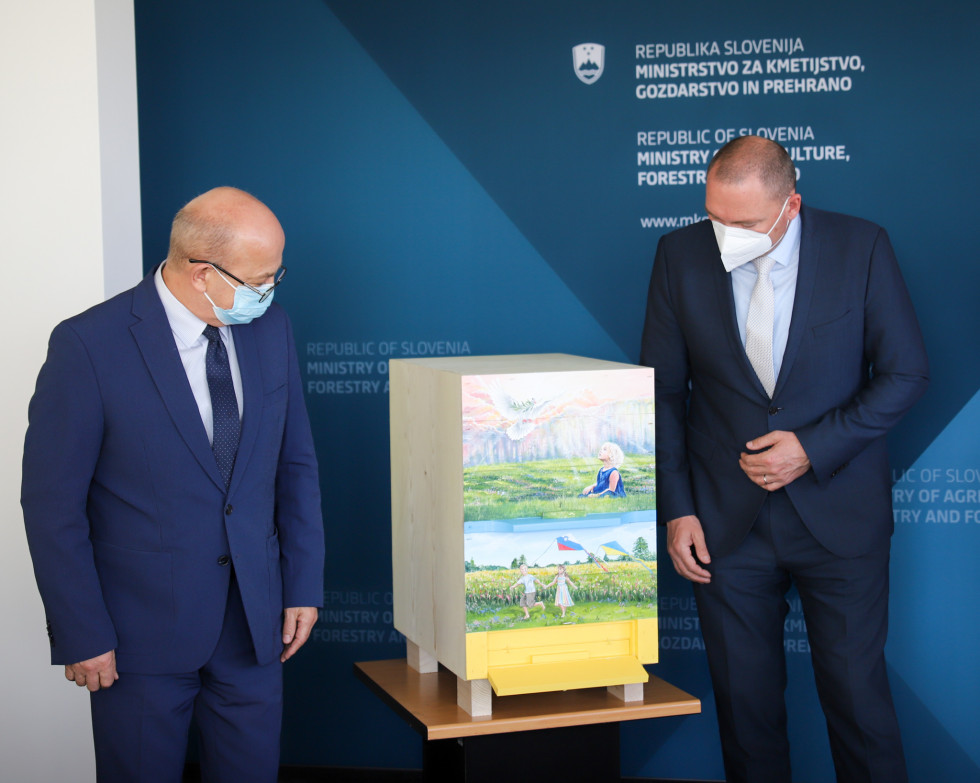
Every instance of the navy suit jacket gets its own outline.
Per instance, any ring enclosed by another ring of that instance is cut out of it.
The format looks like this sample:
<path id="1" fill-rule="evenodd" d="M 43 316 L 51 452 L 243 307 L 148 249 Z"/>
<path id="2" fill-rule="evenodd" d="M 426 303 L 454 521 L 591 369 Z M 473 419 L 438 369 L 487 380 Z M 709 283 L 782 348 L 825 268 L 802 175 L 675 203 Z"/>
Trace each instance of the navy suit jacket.
<path id="1" fill-rule="evenodd" d="M 768 494 L 745 476 L 737 462 L 746 442 L 776 429 L 796 433 L 813 468 L 784 489 L 811 533 L 831 552 L 846 557 L 856 556 L 887 540 L 893 529 L 890 474 L 885 434 L 923 393 L 928 381 L 927 359 L 914 311 L 885 230 L 869 222 L 804 206 L 797 287 L 786 349 L 771 401 L 747 359 L 738 331 L 730 275 L 725 272 L 709 220 L 667 234 L 660 240 L 651 278 L 640 363 L 655 368 L 657 416 L 656 432 L 658 516 L 663 523 L 690 514 L 701 520 L 710 554 L 716 558 L 735 549 L 750 529 Z"/>
<path id="2" fill-rule="evenodd" d="M 243 415 L 240 443 L 230 488 L 226 491 L 151 273 L 138 286 L 56 326 L 30 407 L 23 466 L 22 505 L 36 576 L 48 619 L 53 664 L 70 664 L 116 649 L 118 670 L 153 674 L 191 671 L 206 664 L 220 633 L 233 563 L 259 664 L 272 661 L 282 652 L 281 617 L 284 606 L 322 606 L 324 543 L 317 467 L 291 329 L 284 311 L 275 304 L 252 324 L 232 327 L 243 384 Z"/>

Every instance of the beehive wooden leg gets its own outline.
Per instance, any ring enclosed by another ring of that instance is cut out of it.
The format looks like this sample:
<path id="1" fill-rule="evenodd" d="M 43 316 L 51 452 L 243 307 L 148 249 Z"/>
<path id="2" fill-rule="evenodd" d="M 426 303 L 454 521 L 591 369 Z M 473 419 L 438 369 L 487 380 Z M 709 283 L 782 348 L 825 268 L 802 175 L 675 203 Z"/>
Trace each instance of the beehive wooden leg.
<path id="1" fill-rule="evenodd" d="M 457 677 L 457 705 L 472 716 L 490 716 L 492 712 L 492 690 L 488 679 L 465 680 Z"/>
<path id="2" fill-rule="evenodd" d="M 433 673 L 438 671 L 438 662 L 437 658 L 426 651 L 410 640 L 406 639 L 407 665 L 420 673 Z"/>
<path id="3" fill-rule="evenodd" d="M 610 686 L 607 687 L 608 692 L 617 698 L 625 702 L 642 702 L 644 698 L 644 683 L 629 683 L 629 684 Z"/>

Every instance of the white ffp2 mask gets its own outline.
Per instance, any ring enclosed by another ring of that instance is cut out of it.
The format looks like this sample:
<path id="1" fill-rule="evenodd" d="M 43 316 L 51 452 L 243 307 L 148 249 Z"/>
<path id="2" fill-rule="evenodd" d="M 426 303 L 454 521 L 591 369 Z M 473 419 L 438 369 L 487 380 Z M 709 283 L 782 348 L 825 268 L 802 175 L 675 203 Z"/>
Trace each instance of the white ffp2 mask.
<path id="1" fill-rule="evenodd" d="M 717 221 L 711 220 L 721 257 L 727 273 L 734 269 L 767 253 L 773 246 L 770 235 L 778 223 L 788 203 L 789 195 L 783 205 L 772 227 L 765 233 L 754 231 L 749 229 L 726 226 Z"/>

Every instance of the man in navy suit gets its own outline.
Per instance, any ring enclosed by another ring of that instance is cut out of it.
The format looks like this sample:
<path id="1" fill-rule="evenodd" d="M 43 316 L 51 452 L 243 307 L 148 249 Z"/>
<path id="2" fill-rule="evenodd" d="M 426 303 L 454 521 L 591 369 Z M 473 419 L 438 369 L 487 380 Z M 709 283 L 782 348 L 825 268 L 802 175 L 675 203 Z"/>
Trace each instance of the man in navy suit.
<path id="1" fill-rule="evenodd" d="M 283 230 L 273 213 L 256 198 L 233 188 L 216 188 L 191 201 L 175 216 L 167 259 L 136 287 L 56 326 L 30 407 L 23 468 L 22 505 L 36 575 L 47 617 L 53 664 L 64 664 L 66 678 L 90 691 L 98 776 L 101 781 L 180 781 L 192 713 L 199 727 L 202 770 L 206 781 L 276 781 L 282 708 L 282 664 L 307 641 L 322 602 L 324 547 L 317 467 L 289 319 L 271 298 L 282 277 Z"/>
<path id="2" fill-rule="evenodd" d="M 706 221 L 666 234 L 659 243 L 650 285 L 640 362 L 656 370 L 658 516 L 667 523 L 668 550 L 678 573 L 693 582 L 715 696 L 727 778 L 732 781 L 791 781 L 785 703 L 786 668 L 782 642 L 787 590 L 795 582 L 804 610 L 819 697 L 825 713 L 838 781 L 906 781 L 900 734 L 890 693 L 883 650 L 887 632 L 889 547 L 893 524 L 886 434 L 926 389 L 928 373 L 923 341 L 887 235 L 880 227 L 859 219 L 801 206 L 793 162 L 781 145 L 758 137 L 741 137 L 722 148 L 707 168 Z"/>

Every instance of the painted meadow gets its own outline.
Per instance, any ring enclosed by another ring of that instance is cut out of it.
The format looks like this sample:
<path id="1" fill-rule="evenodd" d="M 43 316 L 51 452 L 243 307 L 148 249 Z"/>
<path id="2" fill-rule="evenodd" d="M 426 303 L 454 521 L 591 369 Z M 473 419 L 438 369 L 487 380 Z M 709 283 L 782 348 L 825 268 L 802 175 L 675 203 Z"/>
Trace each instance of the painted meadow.
<path id="1" fill-rule="evenodd" d="M 530 609 L 530 619 L 525 620 L 520 602 L 523 586 L 510 589 L 521 575 L 518 569 L 497 569 L 466 572 L 466 632 L 480 632 L 568 624 L 607 622 L 657 617 L 656 561 L 609 560 L 602 563 L 608 572 L 594 562 L 566 565 L 567 575 L 576 587 L 570 591 L 574 603 L 563 618 L 555 600 L 556 586 L 538 590 L 535 600 L 543 602 L 544 608 L 537 606 Z M 556 577 L 557 565 L 543 567 L 529 567 L 528 572 L 546 585 Z"/>
<path id="2" fill-rule="evenodd" d="M 630 454 L 618 469 L 627 492 L 626 498 L 601 498 L 579 497 L 580 492 L 596 480 L 597 464 L 595 458 L 559 458 L 522 462 L 491 464 L 464 468 L 464 519 L 468 521 L 533 517 L 573 518 L 595 513 L 622 512 L 655 508 L 655 459 L 652 454 L 638 455 Z"/>

